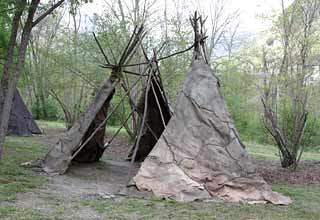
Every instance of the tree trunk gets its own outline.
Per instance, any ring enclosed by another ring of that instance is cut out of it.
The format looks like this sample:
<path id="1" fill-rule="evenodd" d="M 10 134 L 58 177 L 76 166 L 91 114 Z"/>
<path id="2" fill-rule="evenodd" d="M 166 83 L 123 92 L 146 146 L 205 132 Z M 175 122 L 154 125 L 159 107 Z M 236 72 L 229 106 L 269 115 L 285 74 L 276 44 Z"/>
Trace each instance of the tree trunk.
<path id="1" fill-rule="evenodd" d="M 4 65 L 3 74 L 1 79 L 0 90 L 0 99 L 1 97 L 0 104 L 0 160 L 2 157 L 2 151 L 5 138 L 8 125 L 9 116 L 11 108 L 11 105 L 13 97 L 13 93 L 12 91 L 11 99 L 7 96 L 9 89 L 11 71 L 13 71 L 13 66 L 14 50 L 16 46 L 16 42 L 19 26 L 19 22 L 21 18 L 23 11 L 26 6 L 26 2 L 24 1 L 20 9 L 16 11 L 14 17 L 13 16 L 12 28 L 9 43 L 7 52 L 6 61 Z"/>
<path id="2" fill-rule="evenodd" d="M 1 99 L 0 104 L 0 160 L 2 156 L 2 150 L 8 126 L 9 116 L 10 114 L 13 96 L 25 61 L 26 52 L 32 29 L 37 24 L 48 15 L 53 12 L 53 10 L 60 6 L 65 0 L 61 0 L 57 2 L 34 21 L 35 14 L 41 0 L 32 0 L 28 8 L 27 19 L 24 24 L 19 47 L 17 60 L 14 64 L 14 51 L 16 47 L 17 33 L 18 33 L 19 25 L 23 12 L 26 8 L 27 4 L 27 0 L 20 0 L 15 2 L 16 10 L 13 19 L 12 27 L 7 54 L 6 62 L 4 66 L 3 74 L 1 79 L 0 90 L 0 95 Z"/>

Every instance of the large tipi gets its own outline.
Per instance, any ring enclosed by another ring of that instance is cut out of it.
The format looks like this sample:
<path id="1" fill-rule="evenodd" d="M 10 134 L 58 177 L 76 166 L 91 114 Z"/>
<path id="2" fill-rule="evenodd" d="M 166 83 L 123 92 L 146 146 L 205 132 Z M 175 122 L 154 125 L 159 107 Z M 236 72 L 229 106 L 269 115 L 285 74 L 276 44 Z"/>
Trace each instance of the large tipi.
<path id="1" fill-rule="evenodd" d="M 233 202 L 271 202 L 277 204 L 289 204 L 291 200 L 271 190 L 270 186 L 256 173 L 255 167 L 240 140 L 238 136 L 225 103 L 219 91 L 217 79 L 209 66 L 201 59 L 194 59 L 189 69 L 181 92 L 177 100 L 175 112 L 170 121 L 156 145 L 143 163 L 137 174 L 133 179 L 138 189 L 152 191 L 156 196 L 174 199 L 180 201 L 190 201 L 214 197 Z"/>
<path id="2" fill-rule="evenodd" d="M 192 201 L 200 199 L 218 198 L 225 201 L 236 202 L 263 203 L 270 202 L 276 204 L 291 204 L 291 199 L 272 191 L 270 186 L 258 175 L 251 159 L 240 140 L 224 100 L 219 91 L 219 81 L 205 60 L 206 60 L 203 42 L 203 35 L 197 25 L 199 18 L 195 17 L 193 25 L 196 33 L 194 57 L 186 76 L 181 92 L 177 99 L 175 112 L 154 148 L 145 160 L 137 174 L 133 179 L 138 189 L 151 191 L 158 197 L 170 198 L 180 201 Z"/>

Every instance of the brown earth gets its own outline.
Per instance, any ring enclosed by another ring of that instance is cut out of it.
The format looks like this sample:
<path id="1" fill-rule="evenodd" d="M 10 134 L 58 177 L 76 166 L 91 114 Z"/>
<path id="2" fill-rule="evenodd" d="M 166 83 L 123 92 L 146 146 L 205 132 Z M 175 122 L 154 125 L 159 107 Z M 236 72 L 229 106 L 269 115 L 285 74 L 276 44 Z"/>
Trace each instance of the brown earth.
<path id="1" fill-rule="evenodd" d="M 254 160 L 257 165 L 258 173 L 270 184 L 274 184 L 297 185 L 301 185 L 320 184 L 320 161 L 301 161 L 296 171 L 289 170 L 281 167 L 279 162 L 259 160 Z"/>

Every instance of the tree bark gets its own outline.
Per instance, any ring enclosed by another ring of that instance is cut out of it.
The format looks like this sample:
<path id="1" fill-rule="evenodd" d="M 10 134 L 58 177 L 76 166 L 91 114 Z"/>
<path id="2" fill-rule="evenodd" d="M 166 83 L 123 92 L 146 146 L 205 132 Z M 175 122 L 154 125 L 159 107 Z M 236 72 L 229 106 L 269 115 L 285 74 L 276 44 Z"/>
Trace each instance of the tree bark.
<path id="1" fill-rule="evenodd" d="M 14 67 L 13 66 L 14 51 L 16 47 L 16 41 L 19 28 L 19 22 L 25 7 L 26 7 L 26 1 L 21 1 L 20 7 L 16 11 L 13 18 L 12 27 L 8 48 L 7 52 L 6 61 L 4 65 L 3 73 L 0 84 L 0 99 L 1 97 L 0 104 L 0 159 L 2 158 L 3 150 L 3 146 L 7 130 L 11 105 L 13 97 L 13 91 L 10 99 L 7 95 L 9 90 L 10 80 L 10 74 Z M 8 110 L 8 104 L 11 104 Z M 5 103 L 9 101 L 11 103 Z"/>
<path id="2" fill-rule="evenodd" d="M 65 0 L 61 0 L 55 4 L 51 7 L 34 21 L 35 14 L 41 0 L 32 0 L 28 8 L 27 19 L 24 25 L 21 38 L 20 44 L 18 50 L 18 54 L 16 62 L 14 62 L 14 51 L 16 47 L 17 35 L 19 28 L 19 23 L 23 12 L 26 8 L 27 4 L 27 0 L 20 0 L 15 3 L 16 11 L 13 18 L 12 29 L 7 54 L 6 63 L 5 63 L 0 85 L 0 95 L 1 99 L 0 104 L 0 160 L 2 156 L 2 151 L 8 126 L 9 117 L 11 109 L 12 101 L 15 89 L 17 85 L 25 60 L 26 52 L 32 28 L 48 15 L 56 8 L 62 4 Z"/>

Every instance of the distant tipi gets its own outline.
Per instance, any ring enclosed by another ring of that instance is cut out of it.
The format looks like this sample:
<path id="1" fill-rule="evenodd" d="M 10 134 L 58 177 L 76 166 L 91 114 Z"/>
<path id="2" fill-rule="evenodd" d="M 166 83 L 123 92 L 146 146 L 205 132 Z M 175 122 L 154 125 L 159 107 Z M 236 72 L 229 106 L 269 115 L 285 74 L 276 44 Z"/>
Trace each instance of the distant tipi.
<path id="1" fill-rule="evenodd" d="M 22 99 L 18 90 L 16 90 L 14 96 L 11 109 L 8 128 L 8 135 L 25 136 L 30 136 L 34 134 L 40 134 L 42 133 L 35 121 L 33 119 L 31 114 L 28 110 L 25 104 Z"/>

